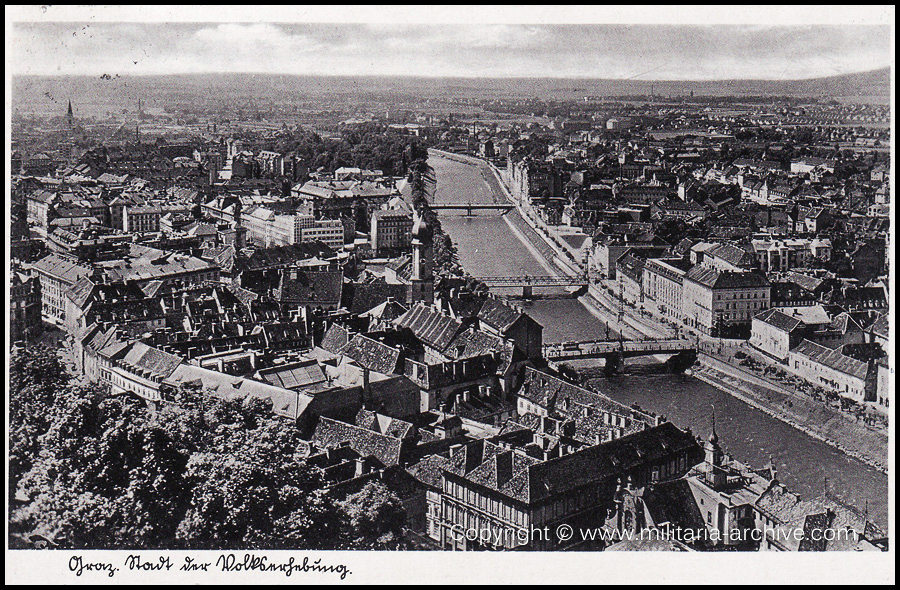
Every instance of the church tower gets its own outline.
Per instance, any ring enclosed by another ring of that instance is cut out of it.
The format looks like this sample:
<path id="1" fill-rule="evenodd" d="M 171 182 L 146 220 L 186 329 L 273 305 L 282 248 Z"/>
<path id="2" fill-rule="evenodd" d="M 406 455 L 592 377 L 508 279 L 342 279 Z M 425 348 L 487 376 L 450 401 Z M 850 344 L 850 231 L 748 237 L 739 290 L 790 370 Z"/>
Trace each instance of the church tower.
<path id="1" fill-rule="evenodd" d="M 73 127 L 74 123 L 74 116 L 71 101 L 70 99 L 68 102 L 68 107 L 66 117 L 66 121 L 69 127 Z"/>
<path id="2" fill-rule="evenodd" d="M 716 489 L 724 486 L 727 482 L 727 473 L 724 464 L 724 453 L 720 447 L 715 425 L 715 416 L 713 415 L 712 433 L 704 446 L 705 456 L 706 480 L 709 485 Z"/>
<path id="3" fill-rule="evenodd" d="M 418 213 L 414 213 L 414 222 L 411 232 L 413 255 L 410 282 L 407 289 L 407 303 L 411 305 L 421 302 L 431 305 L 434 300 L 433 255 L 433 234 L 431 229 Z"/>

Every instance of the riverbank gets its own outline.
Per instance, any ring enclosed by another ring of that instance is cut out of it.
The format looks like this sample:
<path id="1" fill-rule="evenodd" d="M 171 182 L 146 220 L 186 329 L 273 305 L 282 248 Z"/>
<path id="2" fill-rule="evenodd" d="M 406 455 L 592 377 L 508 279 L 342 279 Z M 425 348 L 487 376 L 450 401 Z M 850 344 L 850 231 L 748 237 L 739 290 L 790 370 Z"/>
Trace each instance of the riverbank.
<path id="1" fill-rule="evenodd" d="M 817 401 L 772 385 L 755 376 L 746 373 L 722 360 L 702 353 L 693 375 L 698 379 L 846 454 L 881 472 L 886 474 L 888 445 L 887 435 L 873 430 L 852 418 Z M 477 166 L 494 192 L 500 191 L 503 197 L 517 207 L 506 216 L 506 221 L 513 233 L 548 270 L 557 267 L 565 274 L 580 274 L 565 258 L 565 253 L 536 227 L 537 221 L 533 219 L 515 203 L 498 170 L 483 160 L 454 154 L 451 158 L 459 162 Z M 672 328 L 657 320 L 650 311 L 640 315 L 600 285 L 590 285 L 588 293 L 578 299 L 589 312 L 626 338 L 635 339 L 645 337 L 672 337 Z"/>
<path id="2" fill-rule="evenodd" d="M 702 371 L 704 379 L 670 373 L 653 361 L 660 361 L 663 357 L 629 360 L 623 374 L 607 376 L 601 367 L 602 360 L 572 361 L 573 368 L 595 375 L 596 386 L 613 398 L 629 406 L 635 404 L 667 417 L 680 427 L 699 433 L 709 432 L 712 408 L 717 408 L 722 445 L 739 460 L 756 467 L 774 459 L 786 485 L 804 497 L 820 495 L 825 477 L 833 493 L 862 510 L 865 505 L 880 523 L 887 520 L 887 478 L 884 471 L 852 456 L 855 450 L 848 445 L 842 445 L 849 452 L 803 432 L 800 418 L 787 422 L 761 409 L 745 397 L 745 384 L 713 380 L 713 376 Z M 635 302 L 636 307 L 620 304 L 618 284 L 605 281 L 592 285 L 591 295 L 569 300 L 522 302 L 522 307 L 545 327 L 544 336 L 547 343 L 606 338 L 606 326 L 626 321 L 624 338 L 649 337 L 655 329 L 687 335 L 687 330 L 664 320 L 651 301 Z M 470 218 L 448 216 L 454 236 L 459 243 L 461 264 L 479 276 L 511 276 L 547 274 L 545 264 L 557 255 L 528 224 L 516 218 L 515 224 L 543 257 L 544 263 L 539 262 L 501 215 L 477 215 Z M 506 203 L 503 192 L 493 189 L 496 176 L 490 173 L 485 177 L 486 166 L 462 165 L 458 156 L 455 161 L 432 154 L 439 181 L 440 202 Z M 700 336 L 701 347 L 727 363 L 739 341 L 707 340 Z M 768 401 L 761 395 L 757 404 Z"/>
<path id="3" fill-rule="evenodd" d="M 692 376 L 720 390 L 814 438 L 887 475 L 888 455 L 888 438 L 856 423 L 851 423 L 842 416 L 821 405 L 816 405 L 751 382 L 746 376 L 737 376 L 724 367 L 724 363 L 702 355 L 699 366 L 695 368 Z"/>

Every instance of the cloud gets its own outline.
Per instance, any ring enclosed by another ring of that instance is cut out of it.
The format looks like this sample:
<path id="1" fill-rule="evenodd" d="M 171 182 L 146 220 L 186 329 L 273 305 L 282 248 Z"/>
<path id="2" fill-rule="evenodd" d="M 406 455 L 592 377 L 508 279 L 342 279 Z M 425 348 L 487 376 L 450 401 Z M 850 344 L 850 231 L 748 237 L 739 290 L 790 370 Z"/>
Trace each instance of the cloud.
<path id="1" fill-rule="evenodd" d="M 683 26 L 643 25 L 373 24 L 170 23 L 16 23 L 7 63 L 16 74 L 153 74 L 195 72 L 253 72 L 289 74 L 578 77 L 688 80 L 695 79 L 756 78 L 782 79 L 824 76 L 884 67 L 892 63 L 890 26 Z"/>

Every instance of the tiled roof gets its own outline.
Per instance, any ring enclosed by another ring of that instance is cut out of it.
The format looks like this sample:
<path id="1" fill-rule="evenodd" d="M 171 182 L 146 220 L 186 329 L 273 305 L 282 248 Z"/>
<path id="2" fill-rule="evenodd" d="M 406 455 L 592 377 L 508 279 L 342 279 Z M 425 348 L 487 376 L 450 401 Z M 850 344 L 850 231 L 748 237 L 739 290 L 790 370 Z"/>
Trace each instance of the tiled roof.
<path id="1" fill-rule="evenodd" d="M 630 408 L 602 394 L 585 389 L 531 367 L 526 367 L 522 386 L 518 395 L 543 408 L 554 406 L 558 413 L 564 414 L 578 415 L 581 407 L 588 407 L 630 417 L 634 413 Z M 565 409 L 568 403 L 569 409 Z"/>
<path id="2" fill-rule="evenodd" d="M 878 316 L 874 323 L 870 326 L 870 331 L 874 334 L 885 338 L 889 338 L 889 321 L 887 313 L 883 313 Z"/>
<path id="3" fill-rule="evenodd" d="M 183 361 L 181 357 L 167 353 L 147 345 L 141 342 L 136 342 L 131 347 L 131 349 L 125 356 L 123 360 L 127 364 L 137 368 L 147 370 L 153 375 L 161 379 L 168 378 Z"/>
<path id="4" fill-rule="evenodd" d="M 585 485 L 611 479 L 645 465 L 657 462 L 685 451 L 698 454 L 700 449 L 692 435 L 682 431 L 669 422 L 598 445 L 588 447 L 564 456 L 544 461 L 516 451 L 506 451 L 489 441 L 477 441 L 479 445 L 469 443 L 452 456 L 447 470 L 477 484 L 494 490 L 508 497 L 527 504 L 534 504 Z M 499 473 L 505 476 L 498 479 Z"/>
<path id="5" fill-rule="evenodd" d="M 411 309 L 394 323 L 399 327 L 410 329 L 416 337 L 437 350 L 442 352 L 448 349 L 452 341 L 462 329 L 462 323 L 437 311 L 430 307 L 420 303 Z"/>
<path id="6" fill-rule="evenodd" d="M 843 354 L 837 350 L 833 350 L 805 339 L 790 353 L 797 355 L 803 356 L 815 362 L 819 363 L 839 372 L 861 379 L 865 379 L 867 372 L 867 364 L 863 362 Z"/>
<path id="7" fill-rule="evenodd" d="M 334 322 L 327 330 L 320 345 L 321 348 L 334 354 L 340 354 L 343 349 L 349 342 L 349 332 L 342 326 Z"/>
<path id="8" fill-rule="evenodd" d="M 484 302 L 478 314 L 479 321 L 488 325 L 503 333 L 508 329 L 525 314 L 507 305 L 496 299 L 491 298 L 487 298 Z"/>
<path id="9" fill-rule="evenodd" d="M 356 425 L 379 433 L 398 438 L 404 439 L 415 433 L 415 428 L 412 423 L 379 413 L 364 408 L 359 410 L 355 419 Z"/>
<path id="10" fill-rule="evenodd" d="M 785 279 L 795 284 L 809 292 L 813 292 L 821 286 L 824 282 L 824 280 L 800 273 L 794 271 L 790 271 L 785 274 Z"/>
<path id="11" fill-rule="evenodd" d="M 387 375 L 397 373 L 400 356 L 399 350 L 358 333 L 344 348 L 341 353 L 354 361 L 363 368 Z"/>
<path id="12" fill-rule="evenodd" d="M 400 317 L 408 311 L 406 307 L 399 303 L 395 300 L 391 299 L 359 315 L 383 321 L 391 322 Z"/>
<path id="13" fill-rule="evenodd" d="M 711 289 L 730 289 L 759 288 L 769 286 L 769 282 L 764 275 L 754 272 L 743 272 L 721 271 L 714 268 L 696 265 L 686 273 L 685 278 L 701 284 Z"/>
<path id="14" fill-rule="evenodd" d="M 443 471 L 449 467 L 449 458 L 439 455 L 432 455 L 424 458 L 416 464 L 407 467 L 407 472 L 418 481 L 427 486 L 439 490 L 442 486 Z"/>
<path id="15" fill-rule="evenodd" d="M 194 383 L 200 385 L 203 391 L 221 399 L 232 400 L 250 397 L 272 402 L 272 412 L 278 415 L 293 419 L 300 417 L 314 398 L 304 393 L 290 390 L 253 380 L 229 375 L 188 364 L 181 364 L 165 381 L 168 385 L 177 386 Z"/>
<path id="16" fill-rule="evenodd" d="M 355 314 L 361 314 L 370 310 L 392 298 L 396 301 L 405 301 L 408 286 L 401 284 L 390 284 L 380 279 L 369 283 L 355 283 L 346 285 L 343 306 Z"/>
<path id="17" fill-rule="evenodd" d="M 729 244 L 717 244 L 707 252 L 710 254 L 722 259 L 736 266 L 743 266 L 752 263 L 752 255 L 745 250 L 736 246 Z"/>
<path id="18" fill-rule="evenodd" d="M 803 326 L 803 322 L 797 319 L 787 315 L 778 310 L 773 308 L 765 311 L 755 316 L 754 319 L 764 322 L 778 329 L 788 333 L 792 332 L 798 328 Z"/>
<path id="19" fill-rule="evenodd" d="M 256 249 L 248 256 L 241 254 L 235 262 L 238 270 L 257 270 L 284 266 L 314 257 L 325 258 L 332 258 L 334 254 L 333 250 L 321 242 L 305 242 L 303 243 L 264 249 Z"/>
<path id="20" fill-rule="evenodd" d="M 806 306 L 783 307 L 777 308 L 782 312 L 791 317 L 798 319 L 808 326 L 813 327 L 831 325 L 832 319 L 823 305 L 808 305 Z"/>
<path id="21" fill-rule="evenodd" d="M 534 502 L 553 495 L 562 493 L 585 484 L 616 476 L 640 466 L 654 463 L 683 451 L 700 452 L 694 436 L 680 430 L 667 421 L 660 425 L 567 455 L 541 463 L 530 469 L 530 501 Z"/>
<path id="22" fill-rule="evenodd" d="M 311 439 L 319 447 L 335 447 L 345 442 L 360 455 L 366 457 L 373 457 L 385 466 L 399 465 L 402 442 L 400 438 L 385 435 L 354 425 L 324 417 L 320 417 Z"/>
<path id="23" fill-rule="evenodd" d="M 51 254 L 33 263 L 32 267 L 39 272 L 59 279 L 65 282 L 73 284 L 81 278 L 90 274 L 91 269 L 85 266 L 74 263 L 55 254 Z"/>
<path id="24" fill-rule="evenodd" d="M 307 306 L 339 306 L 341 301 L 341 294 L 343 286 L 343 273 L 339 271 L 283 271 L 280 283 L 275 293 L 276 299 L 281 302 Z M 291 278 L 296 274 L 296 278 Z"/>

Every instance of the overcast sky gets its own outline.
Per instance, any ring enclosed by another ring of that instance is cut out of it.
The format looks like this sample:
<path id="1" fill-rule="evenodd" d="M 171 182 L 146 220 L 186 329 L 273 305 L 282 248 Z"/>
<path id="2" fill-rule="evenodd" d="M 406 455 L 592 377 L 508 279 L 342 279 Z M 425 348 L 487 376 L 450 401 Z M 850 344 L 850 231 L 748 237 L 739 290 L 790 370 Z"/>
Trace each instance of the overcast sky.
<path id="1" fill-rule="evenodd" d="M 735 78 L 790 79 L 836 75 L 890 66 L 892 59 L 890 26 L 871 25 L 853 26 L 723 26 L 455 24 L 428 25 L 418 24 L 233 23 L 229 24 L 178 23 L 121 23 L 96 21 L 80 23 L 47 22 L 14 24 L 12 39 L 7 39 L 7 65 L 16 74 L 132 75 L 207 72 L 252 72 L 333 75 L 392 75 L 477 77 L 500 76 L 627 78 L 650 80 L 702 80 Z"/>

